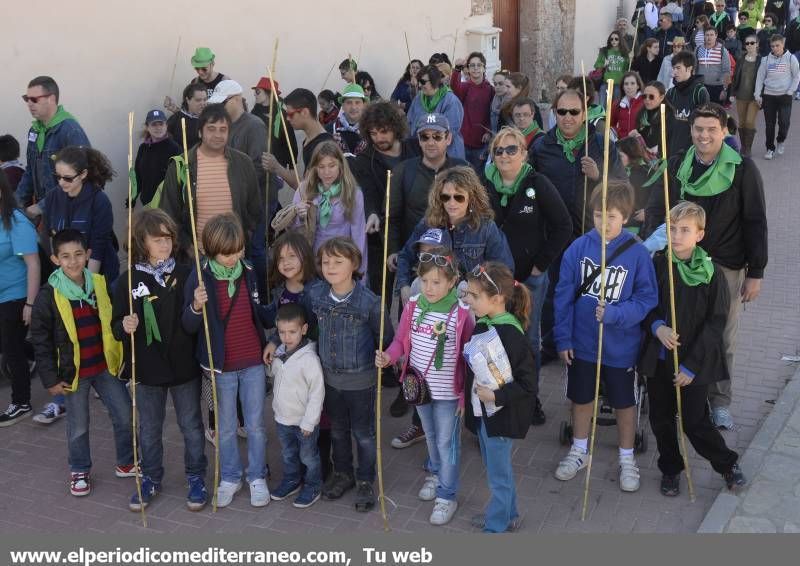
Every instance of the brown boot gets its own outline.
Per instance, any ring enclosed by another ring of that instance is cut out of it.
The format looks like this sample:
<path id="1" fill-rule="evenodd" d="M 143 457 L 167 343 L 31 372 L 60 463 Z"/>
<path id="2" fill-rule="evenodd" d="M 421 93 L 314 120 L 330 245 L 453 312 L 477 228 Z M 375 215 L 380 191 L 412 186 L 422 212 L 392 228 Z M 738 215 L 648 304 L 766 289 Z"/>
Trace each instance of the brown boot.
<path id="1" fill-rule="evenodd" d="M 739 132 L 742 145 L 741 154 L 744 157 L 751 157 L 752 149 L 752 145 L 754 140 L 755 134 L 755 129 L 741 128 Z"/>

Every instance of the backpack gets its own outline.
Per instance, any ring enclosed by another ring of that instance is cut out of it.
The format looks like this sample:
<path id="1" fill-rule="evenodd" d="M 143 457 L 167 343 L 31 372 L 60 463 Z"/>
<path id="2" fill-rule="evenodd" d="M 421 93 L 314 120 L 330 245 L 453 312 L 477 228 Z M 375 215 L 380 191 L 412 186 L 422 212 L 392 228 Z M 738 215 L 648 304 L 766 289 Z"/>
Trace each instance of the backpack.
<path id="1" fill-rule="evenodd" d="M 176 163 L 176 175 L 179 185 L 185 182 L 187 171 L 186 163 L 182 155 L 179 155 L 169 158 Z M 163 193 L 165 180 L 162 180 L 158 185 L 154 194 L 150 202 L 144 207 L 147 208 L 155 209 L 160 208 L 160 203 Z M 180 192 L 183 196 L 183 191 Z"/>

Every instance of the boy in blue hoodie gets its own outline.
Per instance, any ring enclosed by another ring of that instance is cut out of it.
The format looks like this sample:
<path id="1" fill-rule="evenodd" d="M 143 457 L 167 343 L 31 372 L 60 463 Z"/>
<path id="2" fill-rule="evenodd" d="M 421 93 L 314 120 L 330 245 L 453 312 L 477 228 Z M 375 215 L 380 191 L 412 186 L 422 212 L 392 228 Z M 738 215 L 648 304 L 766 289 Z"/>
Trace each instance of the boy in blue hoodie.
<path id="1" fill-rule="evenodd" d="M 564 254 L 554 300 L 556 326 L 554 335 L 559 357 L 568 365 L 567 396 L 573 403 L 573 446 L 555 470 L 555 478 L 564 481 L 570 480 L 587 465 L 588 439 L 594 400 L 599 323 L 604 323 L 604 334 L 601 373 L 608 402 L 615 409 L 619 439 L 620 488 L 624 491 L 633 492 L 639 489 L 639 472 L 633 453 L 635 433 L 635 366 L 641 343 L 641 321 L 658 303 L 657 285 L 652 261 L 647 250 L 622 228 L 632 213 L 634 205 L 633 189 L 627 181 L 610 181 L 608 185 L 606 222 L 603 228 L 601 205 L 602 187 L 597 185 L 590 198 L 595 229 L 574 241 Z M 600 298 L 601 233 L 606 239 L 605 301 Z"/>

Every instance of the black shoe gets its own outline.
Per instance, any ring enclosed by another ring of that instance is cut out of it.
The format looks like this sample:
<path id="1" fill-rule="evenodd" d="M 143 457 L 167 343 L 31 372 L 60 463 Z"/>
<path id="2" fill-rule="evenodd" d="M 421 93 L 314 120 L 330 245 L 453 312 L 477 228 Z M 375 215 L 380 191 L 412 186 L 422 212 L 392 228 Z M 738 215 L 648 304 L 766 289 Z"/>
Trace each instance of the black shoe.
<path id="1" fill-rule="evenodd" d="M 0 427 L 7 427 L 17 423 L 24 418 L 32 415 L 32 409 L 30 404 L 19 404 L 11 403 L 5 411 L 0 414 Z"/>
<path id="2" fill-rule="evenodd" d="M 541 366 L 544 366 L 551 362 L 558 360 L 558 354 L 553 350 L 542 348 L 540 354 L 541 362 Z"/>
<path id="3" fill-rule="evenodd" d="M 680 475 L 668 475 L 664 474 L 661 479 L 660 488 L 661 494 L 668 497 L 674 497 L 679 495 L 680 491 Z"/>
<path id="4" fill-rule="evenodd" d="M 391 416 L 396 417 L 402 417 L 408 412 L 409 406 L 404 397 L 402 388 L 399 388 L 398 393 L 395 399 L 391 404 L 389 409 Z"/>
<path id="5" fill-rule="evenodd" d="M 372 483 L 367 481 L 357 481 L 357 492 L 355 498 L 354 504 L 356 511 L 363 512 L 367 512 L 373 509 L 375 506 L 376 501 Z"/>
<path id="6" fill-rule="evenodd" d="M 745 486 L 747 481 L 737 462 L 730 470 L 722 475 L 728 489 L 734 491 Z"/>
<path id="7" fill-rule="evenodd" d="M 531 423 L 531 425 L 536 426 L 540 426 L 545 424 L 546 420 L 546 416 L 543 410 L 542 405 L 540 400 L 537 395 L 535 401 L 534 408 Z"/>
<path id="8" fill-rule="evenodd" d="M 324 498 L 327 500 L 335 500 L 341 498 L 344 494 L 344 493 L 353 488 L 355 484 L 353 476 L 349 474 L 334 472 L 327 481 L 323 487 L 322 493 Z"/>

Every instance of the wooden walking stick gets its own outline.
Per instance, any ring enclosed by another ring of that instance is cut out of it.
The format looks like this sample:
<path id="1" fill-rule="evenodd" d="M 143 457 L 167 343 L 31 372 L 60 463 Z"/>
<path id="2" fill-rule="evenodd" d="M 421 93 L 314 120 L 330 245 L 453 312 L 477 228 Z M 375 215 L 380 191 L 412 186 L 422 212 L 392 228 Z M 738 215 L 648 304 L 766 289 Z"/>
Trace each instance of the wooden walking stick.
<path id="1" fill-rule="evenodd" d="M 333 71 L 336 66 L 336 63 L 334 62 L 331 67 L 320 89 L 320 92 L 325 89 L 325 87 Z"/>
<path id="2" fill-rule="evenodd" d="M 674 335 L 678 335 L 676 312 L 675 289 L 672 260 L 673 256 L 671 238 L 670 202 L 669 195 L 669 176 L 668 169 L 665 165 L 663 173 L 664 201 L 666 215 L 667 247 L 667 259 L 670 299 L 670 307 L 671 325 Z M 683 462 L 687 480 L 689 494 L 691 503 L 695 501 L 695 495 L 686 446 L 683 427 L 681 388 L 677 383 L 675 387 L 677 412 L 678 416 L 677 430 Z M 662 157 L 666 165 L 667 156 L 666 133 L 666 106 L 662 103 L 660 108 Z M 676 377 L 679 372 L 679 359 L 677 346 L 672 351 L 674 371 Z"/>
<path id="3" fill-rule="evenodd" d="M 404 30 L 405 46 L 406 44 L 407 53 L 409 64 L 410 65 L 412 59 L 411 56 L 408 40 L 407 34 Z"/>
<path id="4" fill-rule="evenodd" d="M 204 334 L 208 356 L 212 394 L 212 400 L 214 415 L 214 436 L 216 441 L 214 445 L 214 470 L 213 511 L 216 512 L 220 469 L 219 456 L 219 443 L 220 439 L 218 428 L 219 416 L 215 369 L 210 336 L 206 306 L 204 303 L 201 310 L 203 320 Z M 188 157 L 188 150 L 185 118 L 181 118 L 184 161 L 186 170 L 186 199 L 188 203 L 195 262 L 199 286 L 204 286 L 201 269 L 192 193 L 191 192 L 191 178 Z"/>
<path id="5" fill-rule="evenodd" d="M 628 67 L 628 71 L 632 70 L 631 69 L 632 63 L 634 57 L 635 47 L 638 35 L 638 28 L 639 30 L 638 22 L 637 18 L 637 24 L 635 27 L 633 42 L 633 45 L 631 45 L 628 57 L 629 58 Z M 621 43 L 623 38 L 620 38 L 620 43 Z M 641 10 L 640 12 L 639 12 L 641 17 Z"/>
<path id="6" fill-rule="evenodd" d="M 133 459 L 137 495 L 140 505 L 141 518 L 143 526 L 147 528 L 147 522 L 144 504 L 142 500 L 142 492 L 141 477 L 139 470 L 137 435 L 137 411 L 136 378 L 135 337 L 135 333 L 129 333 L 131 362 L 130 373 L 130 388 L 132 408 L 132 425 Z M 128 117 L 128 128 L 129 132 L 128 149 L 128 224 L 127 245 L 128 249 L 127 258 L 127 272 L 129 316 L 134 316 L 132 289 L 132 226 L 133 194 L 133 184 L 131 174 L 133 164 L 132 145 L 134 121 L 134 112 L 130 111 Z"/>
<path id="7" fill-rule="evenodd" d="M 170 80 L 168 93 L 171 95 L 172 93 L 172 89 L 174 85 L 174 79 L 176 71 L 178 60 L 181 42 L 181 36 L 179 36 L 176 49 L 173 67 Z"/>
<path id="8" fill-rule="evenodd" d="M 605 304 L 606 278 L 606 246 L 607 202 L 608 176 L 610 145 L 610 120 L 606 120 L 606 124 L 604 136 L 604 162 L 602 180 L 601 215 L 602 213 L 601 231 L 600 303 Z M 585 520 L 588 502 L 588 497 L 595 439 L 599 400 L 599 387 L 601 373 L 604 325 L 602 320 L 599 324 L 597 357 L 592 422 L 583 503 L 581 521 Z M 607 108 L 611 105 L 613 97 L 614 80 L 610 78 L 607 82 Z"/>
<path id="9" fill-rule="evenodd" d="M 452 53 L 451 62 L 455 62 L 455 57 L 457 44 L 457 40 L 460 29 L 461 28 L 457 28 L 455 32 L 453 44 L 453 48 Z"/>
<path id="10" fill-rule="evenodd" d="M 269 255 L 270 203 L 271 174 L 268 170 L 266 173 L 265 206 L 265 243 L 267 258 Z M 267 153 L 271 154 L 273 134 L 274 115 L 273 114 L 275 97 L 270 94 L 266 148 Z M 276 65 L 279 38 L 275 38 L 272 61 L 268 73 L 274 74 Z M 270 274 L 270 269 L 266 268 L 266 290 L 267 296 L 266 298 L 268 305 L 271 301 L 271 289 L 269 272 Z M 275 89 L 275 85 L 271 83 L 271 91 Z M 281 112 L 280 105 L 278 105 L 278 112 Z"/>
<path id="11" fill-rule="evenodd" d="M 299 175 L 296 161 L 290 140 L 289 134 L 285 120 L 281 119 L 281 125 L 282 123 L 285 138 L 290 155 L 291 160 L 298 186 L 299 187 L 301 181 Z M 274 87 L 275 82 L 273 77 L 272 70 L 268 69 L 270 81 L 273 86 L 271 93 L 271 100 L 278 102 L 276 93 Z"/>
<path id="12" fill-rule="evenodd" d="M 588 157 L 589 153 L 589 130 L 588 107 L 587 87 L 585 69 L 583 59 L 581 62 L 581 72 L 583 84 L 584 112 L 585 140 L 585 156 Z M 585 233 L 586 202 L 588 195 L 588 177 L 584 175 L 583 203 L 582 207 L 581 228 L 581 234 Z"/>

